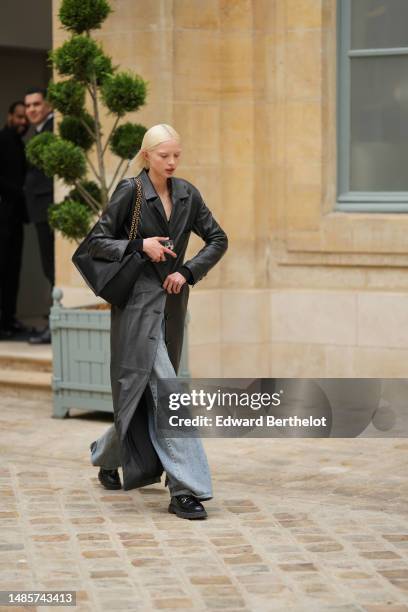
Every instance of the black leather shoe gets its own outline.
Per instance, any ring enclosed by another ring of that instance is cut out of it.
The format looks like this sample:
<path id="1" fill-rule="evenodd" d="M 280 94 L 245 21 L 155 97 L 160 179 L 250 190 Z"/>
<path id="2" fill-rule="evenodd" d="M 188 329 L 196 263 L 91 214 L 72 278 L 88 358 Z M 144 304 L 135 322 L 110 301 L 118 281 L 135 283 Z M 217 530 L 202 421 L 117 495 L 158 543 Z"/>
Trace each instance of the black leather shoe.
<path id="1" fill-rule="evenodd" d="M 28 341 L 31 344 L 50 344 L 51 342 L 51 333 L 49 327 L 47 327 L 41 332 L 36 335 L 30 337 Z"/>
<path id="2" fill-rule="evenodd" d="M 168 513 L 173 513 L 182 518 L 189 519 L 199 519 L 207 517 L 207 513 L 204 507 L 198 499 L 191 495 L 179 495 L 177 496 L 172 496 L 168 509 Z"/>
<path id="3" fill-rule="evenodd" d="M 30 331 L 32 332 L 35 330 L 31 329 L 31 330 L 20 321 L 16 319 L 14 319 L 7 321 L 3 321 L 5 320 L 0 321 L 0 328 L 3 333 L 8 333 L 11 335 L 18 334 L 22 334 L 26 333 Z"/>
<path id="4" fill-rule="evenodd" d="M 112 470 L 108 470 L 101 468 L 98 474 L 98 478 L 101 483 L 106 489 L 110 490 L 114 490 L 121 489 L 122 486 L 118 470 L 116 469 Z"/>
<path id="5" fill-rule="evenodd" d="M 0 340 L 8 340 L 14 337 L 15 335 L 15 333 L 11 330 L 6 328 L 2 328 L 1 330 L 0 328 Z"/>

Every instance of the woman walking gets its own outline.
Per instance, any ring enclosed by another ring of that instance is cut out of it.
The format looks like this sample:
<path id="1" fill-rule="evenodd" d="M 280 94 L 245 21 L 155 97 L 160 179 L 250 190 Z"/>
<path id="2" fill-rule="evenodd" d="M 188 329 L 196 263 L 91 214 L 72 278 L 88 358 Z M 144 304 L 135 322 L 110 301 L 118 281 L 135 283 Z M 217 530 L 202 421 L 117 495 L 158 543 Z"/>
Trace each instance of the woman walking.
<path id="1" fill-rule="evenodd" d="M 157 428 L 157 412 L 159 408 L 157 387 L 158 379 L 175 377 L 180 361 L 186 312 L 190 285 L 196 284 L 219 260 L 227 249 L 227 237 L 205 204 L 197 188 L 186 180 L 173 177 L 181 155 L 180 137 L 171 126 L 159 123 L 146 132 L 139 152 L 134 160 L 143 191 L 140 219 L 136 240 L 128 240 L 136 191 L 134 179 L 124 179 L 118 185 L 106 209 L 91 233 L 89 251 L 92 257 L 118 262 L 129 252 L 146 260 L 125 307 L 111 306 L 111 380 L 115 423 L 100 438 L 91 444 L 91 462 L 100 467 L 98 478 L 107 489 L 121 489 L 118 467 L 122 465 L 124 490 L 159 482 L 164 469 L 171 498 L 168 510 L 183 518 L 205 518 L 207 514 L 201 502 L 212 498 L 211 476 L 201 438 L 171 438 Z M 191 231 L 200 236 L 206 242 L 198 254 L 184 264 L 184 258 Z"/>

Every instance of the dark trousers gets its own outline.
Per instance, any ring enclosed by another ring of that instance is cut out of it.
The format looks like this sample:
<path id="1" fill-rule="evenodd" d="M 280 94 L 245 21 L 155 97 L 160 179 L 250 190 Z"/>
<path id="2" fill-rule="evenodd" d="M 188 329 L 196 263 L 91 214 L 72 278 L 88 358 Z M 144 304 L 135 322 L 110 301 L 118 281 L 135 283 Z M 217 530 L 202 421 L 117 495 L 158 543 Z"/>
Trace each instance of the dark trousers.
<path id="1" fill-rule="evenodd" d="M 44 274 L 50 283 L 51 287 L 54 287 L 55 281 L 54 251 L 54 232 L 46 221 L 44 222 L 36 222 L 35 224 L 38 238 L 41 261 Z"/>
<path id="2" fill-rule="evenodd" d="M 17 299 L 19 287 L 22 256 L 23 238 L 23 225 L 21 221 L 15 220 L 8 220 L 0 224 L 0 302 L 1 314 L 0 327 L 5 328 L 11 325 L 15 317 L 17 308 Z"/>

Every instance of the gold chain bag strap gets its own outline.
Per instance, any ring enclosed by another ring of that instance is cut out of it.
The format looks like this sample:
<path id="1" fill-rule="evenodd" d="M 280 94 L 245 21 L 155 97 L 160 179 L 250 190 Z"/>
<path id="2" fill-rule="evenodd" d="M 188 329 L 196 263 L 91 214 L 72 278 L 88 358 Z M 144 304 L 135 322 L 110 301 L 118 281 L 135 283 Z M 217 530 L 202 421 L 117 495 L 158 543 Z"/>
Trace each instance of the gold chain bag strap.
<path id="1" fill-rule="evenodd" d="M 118 260 L 113 261 L 95 257 L 90 254 L 89 243 L 93 232 L 99 228 L 97 223 L 93 229 L 79 246 L 73 256 L 73 262 L 92 291 L 112 305 L 122 307 L 126 304 L 137 279 L 148 260 L 135 253 Z M 140 219 L 143 194 L 143 188 L 140 179 L 135 178 L 136 194 L 129 237 L 132 241 L 136 236 Z"/>
<path id="2" fill-rule="evenodd" d="M 136 192 L 136 197 L 134 209 L 133 211 L 131 227 L 129 235 L 129 240 L 132 240 L 136 238 L 139 223 L 140 219 L 141 206 L 142 202 L 142 185 L 140 179 L 135 178 Z"/>

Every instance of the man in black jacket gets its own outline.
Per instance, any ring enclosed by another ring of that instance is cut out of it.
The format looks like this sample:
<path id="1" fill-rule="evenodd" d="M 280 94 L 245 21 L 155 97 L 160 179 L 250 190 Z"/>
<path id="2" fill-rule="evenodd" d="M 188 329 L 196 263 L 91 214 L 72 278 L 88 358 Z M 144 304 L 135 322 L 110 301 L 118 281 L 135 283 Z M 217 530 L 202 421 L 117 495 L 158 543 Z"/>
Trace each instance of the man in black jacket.
<path id="1" fill-rule="evenodd" d="M 43 271 L 52 288 L 55 282 L 54 261 L 54 233 L 48 222 L 48 209 L 54 200 L 53 179 L 47 176 L 37 167 L 29 165 L 27 172 L 25 187 L 29 220 L 34 223 L 36 228 Z M 26 113 L 29 121 L 35 128 L 36 134 L 48 131 L 53 132 L 53 111 L 46 98 L 46 90 L 39 88 L 33 88 L 26 93 L 25 100 Z M 49 325 L 43 331 L 29 340 L 33 344 L 50 343 L 51 339 Z"/>
<path id="2" fill-rule="evenodd" d="M 9 108 L 6 125 L 0 132 L 0 298 L 0 338 L 7 339 L 24 330 L 22 324 L 16 320 L 16 307 L 20 276 L 23 241 L 23 223 L 26 219 L 25 201 L 23 188 L 26 174 L 26 160 L 22 136 L 26 133 L 28 124 L 23 101 L 15 101 Z"/>

